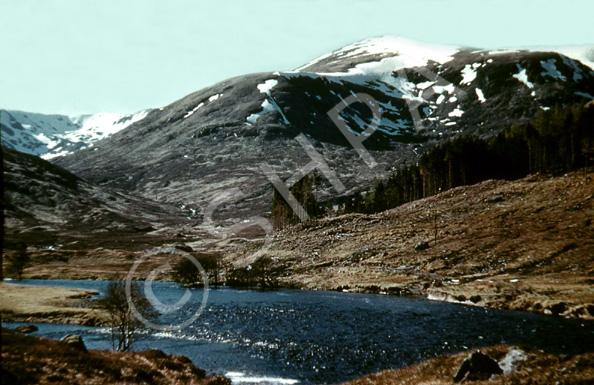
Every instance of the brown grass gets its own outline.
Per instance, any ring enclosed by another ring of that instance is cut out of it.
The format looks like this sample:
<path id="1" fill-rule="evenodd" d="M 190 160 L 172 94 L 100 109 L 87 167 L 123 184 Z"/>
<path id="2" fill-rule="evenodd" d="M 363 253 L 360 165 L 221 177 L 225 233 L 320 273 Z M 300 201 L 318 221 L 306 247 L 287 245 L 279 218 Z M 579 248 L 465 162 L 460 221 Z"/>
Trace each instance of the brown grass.
<path id="1" fill-rule="evenodd" d="M 2 328 L 2 384 L 89 384 L 155 384 L 229 385 L 231 381 L 219 376 L 206 376 L 205 371 L 194 366 L 187 357 L 168 355 L 158 350 L 152 350 L 141 352 L 124 353 L 108 351 L 90 351 L 85 353 L 75 349 L 63 342 L 37 337 L 18 335 Z"/>
<path id="2" fill-rule="evenodd" d="M 594 313 L 594 168 L 558 177 L 532 176 L 516 181 L 486 181 L 476 185 L 460 187 L 374 215 L 352 214 L 310 222 L 285 229 L 276 235 L 267 254 L 285 269 L 284 283 L 298 283 L 304 288 L 334 290 L 346 287 L 351 291 L 432 294 L 454 301 L 459 297 L 469 298 L 479 296 L 481 305 L 549 313 L 556 303 L 563 302 L 566 306 L 561 315 L 593 319 Z M 225 249 L 228 261 L 240 261 L 252 250 L 249 244 L 239 242 Z M 430 247 L 422 252 L 414 251 L 414 244 L 426 240 Z M 438 215 L 438 235 L 436 240 L 432 215 Z M 493 195 L 501 199 L 494 202 Z"/>
<path id="3" fill-rule="evenodd" d="M 585 385 L 594 383 L 594 353 L 585 354 L 574 357 L 556 356 L 539 351 L 522 348 L 527 357 L 525 361 L 519 361 L 513 371 L 508 375 L 499 375 L 485 381 L 473 381 L 472 384 L 489 384 L 493 385 L 504 384 L 544 384 Z M 452 384 L 454 375 L 469 352 L 435 358 L 416 365 L 400 369 L 383 371 L 346 383 L 350 385 L 415 385 L 426 384 L 439 385 Z M 480 350 L 499 362 L 504 358 L 512 347 L 506 346 L 496 346 Z"/>
<path id="4" fill-rule="evenodd" d="M 89 307 L 86 300 L 98 292 L 90 290 L 74 289 L 70 288 L 22 285 L 0 282 L 0 313 L 4 321 L 17 322 L 39 322 L 62 323 L 79 324 L 92 326 L 103 324 L 107 317 L 102 311 Z"/>

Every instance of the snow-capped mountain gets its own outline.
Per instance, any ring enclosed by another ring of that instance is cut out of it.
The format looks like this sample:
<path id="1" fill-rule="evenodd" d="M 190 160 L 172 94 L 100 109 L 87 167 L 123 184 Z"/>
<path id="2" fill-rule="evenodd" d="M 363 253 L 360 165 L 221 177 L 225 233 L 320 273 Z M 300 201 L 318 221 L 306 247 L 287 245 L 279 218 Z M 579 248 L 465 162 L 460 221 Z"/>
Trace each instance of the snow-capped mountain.
<path id="1" fill-rule="evenodd" d="M 237 187 L 244 193 L 223 209 L 237 220 L 269 209 L 272 185 L 261 169 L 265 162 L 284 181 L 312 159 L 303 144 L 305 139 L 317 151 L 344 186 L 339 192 L 328 183 L 319 187 L 318 199 L 329 200 L 367 188 L 403 164 L 415 162 L 423 152 L 444 141 L 460 135 L 491 136 L 532 118 L 538 111 L 560 105 L 586 103 L 594 98 L 593 47 L 544 49 L 496 50 L 433 46 L 398 38 L 385 37 L 366 40 L 343 48 L 314 60 L 296 70 L 246 75 L 227 80 L 189 95 L 163 108 L 151 111 L 144 119 L 109 137 L 95 146 L 55 160 L 58 164 L 93 182 L 136 192 L 148 197 L 204 211 L 214 196 Z M 339 118 L 353 134 L 360 135 L 374 122 L 378 123 L 376 131 L 365 133 L 363 144 L 378 165 L 370 167 L 327 112 L 339 110 Z M 345 101 L 357 94 L 367 94 L 381 116 L 372 116 L 369 105 L 357 102 L 347 106 Z"/>
<path id="2" fill-rule="evenodd" d="M 412 129 L 428 129 L 425 134 L 436 133 L 444 136 L 443 128 L 450 127 L 450 132 L 459 133 L 470 125 L 479 126 L 487 125 L 487 130 L 479 130 L 484 133 L 492 130 L 488 116 L 480 111 L 489 112 L 488 105 L 507 105 L 514 96 L 512 90 L 518 89 L 522 96 L 527 93 L 532 100 L 520 103 L 526 113 L 533 114 L 535 105 L 545 109 L 557 104 L 569 103 L 573 101 L 594 99 L 592 87 L 592 77 L 594 66 L 594 47 L 558 47 L 554 48 L 482 50 L 478 49 L 433 45 L 390 36 L 367 39 L 322 56 L 293 71 L 274 73 L 281 77 L 299 79 L 307 78 L 320 79 L 339 87 L 346 86 L 350 89 L 364 89 L 380 103 L 382 114 L 379 131 L 392 136 L 410 133 Z M 351 127 L 359 126 L 362 132 L 367 123 L 351 115 Z M 395 99 L 406 102 L 404 106 L 398 106 Z M 561 86 L 560 82 L 564 82 L 563 87 L 567 89 L 560 96 Z M 512 119 L 521 119 L 525 116 L 514 114 Z M 511 103 L 508 107 L 518 107 L 518 103 Z M 471 109 L 472 113 L 464 115 L 467 109 Z M 530 66 L 528 77 L 526 66 Z M 489 101 L 487 96 L 495 97 Z"/>
<path id="3" fill-rule="evenodd" d="M 96 142 L 125 128 L 131 124 L 144 118 L 151 110 L 144 110 L 134 114 L 101 113 L 84 115 L 51 115 L 18 111 L 0 110 L 1 141 L 3 145 L 21 152 L 39 156 L 46 159 L 67 155 L 79 150 L 91 146 Z"/>
<path id="4" fill-rule="evenodd" d="M 431 60 L 442 64 L 452 59 L 455 54 L 462 51 L 473 52 L 479 52 L 487 54 L 499 54 L 529 52 L 555 52 L 578 61 L 594 70 L 594 46 L 541 47 L 509 48 L 490 50 L 477 49 L 454 46 L 438 45 L 421 42 L 395 36 L 384 36 L 366 39 L 344 47 L 330 53 L 321 56 L 298 68 L 294 71 L 305 72 L 344 72 L 361 73 L 365 72 L 365 68 L 362 64 L 369 63 L 371 68 L 375 73 L 425 65 Z"/>

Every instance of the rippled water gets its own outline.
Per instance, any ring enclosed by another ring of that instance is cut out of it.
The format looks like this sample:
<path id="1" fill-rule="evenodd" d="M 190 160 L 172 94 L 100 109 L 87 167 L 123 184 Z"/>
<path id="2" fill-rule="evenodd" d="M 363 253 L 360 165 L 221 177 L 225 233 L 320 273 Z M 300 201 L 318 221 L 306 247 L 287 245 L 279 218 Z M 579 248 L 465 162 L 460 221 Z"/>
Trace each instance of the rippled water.
<path id="1" fill-rule="evenodd" d="M 577 353 L 594 350 L 594 322 L 549 317 L 521 312 L 501 311 L 436 302 L 420 299 L 360 294 L 291 290 L 264 292 L 223 288 L 210 291 L 207 306 L 202 314 L 194 323 L 179 331 L 160 332 L 136 344 L 137 349 L 158 348 L 170 353 L 187 355 L 199 366 L 211 371 L 225 373 L 237 383 L 337 383 L 383 369 L 406 366 L 438 355 L 484 346 L 499 344 L 525 344 L 552 352 Z M 37 335 L 60 338 L 67 333 L 82 334 L 89 348 L 110 348 L 106 329 L 42 324 Z M 159 322 L 166 324 L 177 324 L 190 317 L 200 307 L 203 290 L 192 290 L 191 300 L 177 312 L 161 316 Z M 174 304 L 186 292 L 173 283 L 153 283 L 153 292 L 164 304 Z M 107 282 L 89 281 L 23 281 L 27 284 L 42 284 L 103 290 Z"/>

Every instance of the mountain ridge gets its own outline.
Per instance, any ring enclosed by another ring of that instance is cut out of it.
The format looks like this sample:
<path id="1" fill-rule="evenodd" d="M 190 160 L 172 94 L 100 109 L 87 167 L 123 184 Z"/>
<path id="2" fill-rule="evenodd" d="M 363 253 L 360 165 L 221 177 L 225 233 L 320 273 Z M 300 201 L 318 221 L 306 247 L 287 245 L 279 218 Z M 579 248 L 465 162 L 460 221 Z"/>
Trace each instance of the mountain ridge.
<path id="1" fill-rule="evenodd" d="M 44 114 L 2 109 L 0 113 L 0 123 L 2 144 L 9 148 L 48 159 L 66 155 L 93 145 L 98 141 L 119 131 L 131 124 L 143 119 L 151 110 L 144 110 L 131 114 L 103 113 L 75 115 Z"/>
<path id="2" fill-rule="evenodd" d="M 302 133 L 346 187 L 343 192 L 336 192 L 326 177 L 316 192 L 317 199 L 328 202 L 371 186 L 403 165 L 416 162 L 421 153 L 446 140 L 462 135 L 493 136 L 514 125 L 528 122 L 538 110 L 550 108 L 558 104 L 584 103 L 594 97 L 594 71 L 578 62 L 555 52 L 526 52 L 454 51 L 447 49 L 436 53 L 419 50 L 420 66 L 413 66 L 391 50 L 389 43 L 384 51 L 364 48 L 342 50 L 336 59 L 330 56 L 305 66 L 303 70 L 252 74 L 232 78 L 186 96 L 160 109 L 154 110 L 143 120 L 104 140 L 92 149 L 83 150 L 69 156 L 55 159 L 56 163 L 93 182 L 136 192 L 151 199 L 163 199 L 175 205 L 192 206 L 201 214 L 219 192 L 240 189 L 244 195 L 222 215 L 238 221 L 255 214 L 266 214 L 270 207 L 272 185 L 260 168 L 268 163 L 283 181 L 311 160 L 296 139 Z M 337 117 L 355 137 L 367 129 L 374 120 L 368 104 L 356 102 L 363 93 L 379 106 L 381 117 L 371 136 L 358 138 L 378 166 L 369 168 L 327 112 L 342 108 Z M 346 106 L 348 98 L 356 100 Z"/>
<path id="3" fill-rule="evenodd" d="M 404 165 L 415 163 L 423 153 L 438 144 L 461 135 L 493 136 L 517 124 L 527 123 L 539 110 L 566 104 L 583 103 L 594 98 L 594 69 L 561 54 L 550 52 L 476 50 L 429 46 L 396 38 L 378 38 L 359 42 L 318 58 L 294 71 L 267 72 L 234 77 L 190 94 L 164 107 L 152 110 L 138 121 L 87 148 L 52 161 L 94 184 L 126 190 L 153 200 L 194 209 L 196 221 L 219 195 L 231 191 L 241 191 L 219 208 L 219 217 L 237 222 L 256 215 L 269 213 L 273 187 L 262 168 L 268 165 L 281 180 L 286 180 L 312 161 L 303 144 L 315 150 L 345 187 L 338 192 L 324 175 L 315 192 L 316 198 L 328 204 L 373 186 L 378 179 L 384 179 Z M 379 107 L 374 113 L 360 98 L 362 94 Z M 354 136 L 364 148 L 352 148 Z M 366 162 L 361 151 L 368 153 Z M 366 163 L 372 158 L 373 168 Z M 337 114 L 333 120 L 329 112 Z"/>
<path id="4" fill-rule="evenodd" d="M 2 146 L 3 186 L 4 244 L 9 248 L 20 242 L 34 245 L 54 248 L 63 246 L 79 248 L 109 247 L 135 249 L 145 244 L 157 243 L 175 236 L 175 232 L 181 230 L 193 222 L 186 217 L 187 213 L 170 205 L 148 200 L 120 190 L 100 187 L 91 184 L 62 168 L 38 157 L 13 150 Z"/>

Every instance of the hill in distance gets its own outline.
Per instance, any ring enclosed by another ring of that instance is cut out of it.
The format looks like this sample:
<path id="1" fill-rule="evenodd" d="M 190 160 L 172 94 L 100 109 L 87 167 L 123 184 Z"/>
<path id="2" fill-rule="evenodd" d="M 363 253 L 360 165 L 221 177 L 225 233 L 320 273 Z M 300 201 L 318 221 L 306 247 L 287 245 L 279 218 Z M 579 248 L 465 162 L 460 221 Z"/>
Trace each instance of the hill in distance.
<path id="1" fill-rule="evenodd" d="M 324 177 L 316 190 L 316 199 L 330 204 L 335 200 L 369 188 L 379 179 L 386 177 L 402 165 L 415 163 L 423 152 L 451 138 L 466 135 L 491 136 L 508 129 L 514 124 L 529 121 L 537 111 L 560 105 L 589 102 L 594 96 L 594 73 L 587 48 L 570 54 L 524 50 L 491 51 L 429 46 L 397 38 L 367 39 L 326 55 L 294 71 L 254 74 L 233 78 L 189 95 L 165 107 L 152 110 L 146 117 L 89 148 L 52 161 L 95 184 L 119 188 L 156 200 L 195 210 L 197 220 L 220 194 L 232 193 L 226 204 L 217 208 L 217 219 L 240 222 L 255 215 L 265 215 L 269 212 L 273 189 L 261 166 L 266 163 L 283 181 L 287 179 L 312 160 L 303 146 L 307 142 L 321 157 L 345 188 L 339 190 Z M 376 121 L 376 130 L 359 137 L 374 162 L 359 153 L 327 113 L 342 107 L 336 120 L 346 123 L 349 134 L 359 135 Z M 346 106 L 344 101 L 358 94 L 369 95 L 378 107 L 375 121 L 368 104 L 358 102 Z"/>

